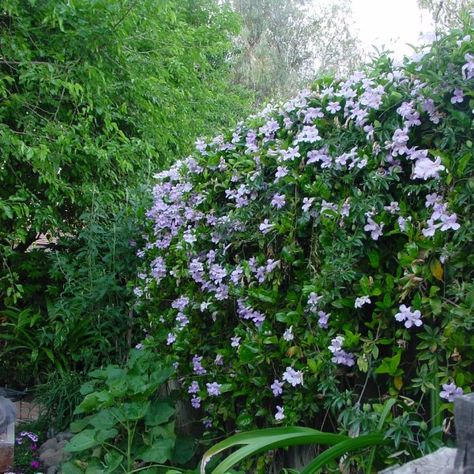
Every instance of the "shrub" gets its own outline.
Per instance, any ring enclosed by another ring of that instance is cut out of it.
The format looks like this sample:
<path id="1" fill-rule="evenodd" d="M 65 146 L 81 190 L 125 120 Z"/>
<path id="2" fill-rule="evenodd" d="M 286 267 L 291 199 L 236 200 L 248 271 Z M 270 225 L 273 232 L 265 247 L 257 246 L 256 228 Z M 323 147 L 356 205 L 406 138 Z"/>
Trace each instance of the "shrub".
<path id="1" fill-rule="evenodd" d="M 173 372 L 173 368 L 164 366 L 156 355 L 148 351 L 133 350 L 124 369 L 114 365 L 91 372 L 88 381 L 81 387 L 81 393 L 85 396 L 74 412 L 82 417 L 72 423 L 71 428 L 76 434 L 65 447 L 66 452 L 74 453 L 75 458 L 63 465 L 62 472 L 73 474 L 84 472 L 101 472 L 104 467 L 107 472 L 138 472 L 149 468 L 149 472 L 159 472 L 151 468 L 164 468 L 168 473 L 165 463 L 169 461 L 184 465 L 194 456 L 194 441 L 190 438 L 176 435 L 173 417 L 175 410 L 171 399 L 158 399 L 157 394 Z M 177 472 L 185 472 L 181 469 Z"/>
<path id="2" fill-rule="evenodd" d="M 44 383 L 36 386 L 34 390 L 35 401 L 41 409 L 39 423 L 47 426 L 49 432 L 57 433 L 62 431 L 66 431 L 72 421 L 75 408 L 81 402 L 82 398 L 80 391 L 81 386 L 85 379 L 85 375 L 74 371 L 68 372 L 49 372 Z"/>
<path id="3" fill-rule="evenodd" d="M 385 398 L 397 399 L 389 417 L 387 435 L 414 456 L 439 446 L 443 410 L 452 411 L 451 399 L 463 390 L 468 392 L 473 381 L 473 258 L 469 246 L 473 236 L 472 213 L 473 167 L 474 47 L 472 26 L 463 31 L 454 31 L 396 67 L 386 54 L 347 80 L 324 79 L 281 106 L 270 106 L 229 133 L 207 142 L 198 139 L 196 153 L 157 175 L 149 217 L 148 243 L 138 255 L 145 260 L 137 289 L 149 333 L 143 344 L 155 347 L 178 365 L 177 376 L 182 382 L 183 392 L 213 433 L 277 424 L 301 424 L 342 429 L 353 434 L 370 431 L 378 423 Z"/>
<path id="4" fill-rule="evenodd" d="M 148 184 L 152 169 L 170 162 L 190 149 L 195 135 L 242 116 L 249 102 L 248 94 L 229 80 L 229 57 L 233 50 L 232 38 L 238 31 L 237 16 L 213 0 L 188 0 L 179 2 L 150 0 L 135 2 L 92 0 L 56 1 L 4 0 L 1 7 L 0 117 L 0 294 L 0 334 L 15 338 L 19 331 L 15 327 L 18 313 L 31 312 L 32 326 L 22 326 L 28 358 L 23 363 L 10 359 L 0 382 L 23 386 L 58 364 L 58 352 L 61 365 L 83 370 L 112 358 L 117 362 L 128 350 L 131 291 L 125 287 L 129 276 L 136 275 L 134 253 L 125 237 L 131 206 L 137 187 Z M 31 245 L 40 237 L 49 242 L 53 257 L 42 249 L 34 250 Z M 10 358 L 13 344 L 0 342 L 0 354 Z M 40 357 L 29 346 L 38 342 Z M 26 363 L 31 353 L 34 364 Z"/>
<path id="5" fill-rule="evenodd" d="M 11 308 L 1 311 L 0 326 L 0 360 L 6 370 L 0 376 L 0 383 L 16 384 L 23 387 L 46 381 L 50 372 L 55 371 L 51 380 L 59 381 L 58 390 L 50 385 L 52 395 L 68 394 L 62 389 L 72 370 L 82 374 L 100 365 L 124 360 L 133 342 L 133 292 L 128 282 L 136 277 L 137 259 L 133 242 L 138 230 L 137 211 L 145 206 L 135 197 L 133 201 L 122 205 L 122 209 L 114 211 L 99 198 L 95 199 L 89 210 L 80 216 L 81 225 L 76 235 L 64 235 L 50 251 L 38 251 L 37 255 L 43 254 L 43 264 L 35 270 L 42 275 L 47 274 L 49 279 L 25 287 L 30 291 L 43 292 L 36 299 L 41 308 L 33 311 L 33 300 L 30 307 L 22 310 Z M 56 403 L 51 403 L 51 407 L 63 404 L 58 398 Z M 28 252 L 29 265 L 34 264 Z M 31 272 L 27 277 L 31 283 L 33 279 Z M 70 404 L 66 398 L 63 403 Z"/>

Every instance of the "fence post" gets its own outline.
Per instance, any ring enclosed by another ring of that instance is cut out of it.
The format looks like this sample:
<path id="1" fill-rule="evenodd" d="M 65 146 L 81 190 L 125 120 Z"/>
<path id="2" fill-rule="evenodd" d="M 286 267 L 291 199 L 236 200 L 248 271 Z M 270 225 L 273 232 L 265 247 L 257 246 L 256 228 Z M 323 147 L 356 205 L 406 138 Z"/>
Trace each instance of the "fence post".
<path id="1" fill-rule="evenodd" d="M 454 402 L 455 408 L 455 420 L 457 444 L 457 452 L 455 460 L 455 472 L 465 474 L 474 474 L 474 392 L 466 395 L 462 395 L 455 398 Z"/>

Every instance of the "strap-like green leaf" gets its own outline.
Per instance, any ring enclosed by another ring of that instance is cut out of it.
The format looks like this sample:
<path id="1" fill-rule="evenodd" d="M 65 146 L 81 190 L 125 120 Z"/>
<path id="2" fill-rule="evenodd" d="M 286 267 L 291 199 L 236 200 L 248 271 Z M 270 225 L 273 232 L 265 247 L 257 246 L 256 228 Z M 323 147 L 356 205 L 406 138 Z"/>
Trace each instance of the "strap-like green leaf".
<path id="1" fill-rule="evenodd" d="M 204 474 L 206 465 L 213 456 L 227 449 L 238 446 L 245 445 L 230 455 L 213 470 L 211 474 L 224 474 L 233 466 L 247 457 L 262 452 L 281 447 L 309 444 L 316 444 L 333 445 L 347 439 L 344 435 L 325 433 L 310 428 L 300 427 L 283 427 L 279 428 L 272 428 L 242 433 L 237 434 L 215 445 L 204 454 L 201 464 L 200 473 Z"/>
<path id="2" fill-rule="evenodd" d="M 384 438 L 382 434 L 370 434 L 348 439 L 337 444 L 328 449 L 318 456 L 303 469 L 300 474 L 314 474 L 318 472 L 318 470 L 325 466 L 331 461 L 341 456 L 350 451 L 353 451 L 371 446 L 382 444 L 385 442 Z"/>

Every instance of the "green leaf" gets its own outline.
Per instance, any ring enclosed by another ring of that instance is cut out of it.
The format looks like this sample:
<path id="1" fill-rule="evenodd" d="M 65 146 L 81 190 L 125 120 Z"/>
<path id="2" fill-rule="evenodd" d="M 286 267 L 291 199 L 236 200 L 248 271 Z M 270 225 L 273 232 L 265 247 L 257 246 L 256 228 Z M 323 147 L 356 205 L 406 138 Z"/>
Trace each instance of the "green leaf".
<path id="1" fill-rule="evenodd" d="M 94 392 L 85 396 L 84 400 L 76 407 L 74 414 L 79 414 L 86 413 L 94 410 L 102 406 L 110 403 L 113 399 L 111 394 L 102 390 L 101 392 Z"/>
<path id="2" fill-rule="evenodd" d="M 88 459 L 87 468 L 86 466 L 85 474 L 105 474 L 105 470 L 101 460 L 95 457 L 91 457 L 93 458 Z"/>
<path id="3" fill-rule="evenodd" d="M 174 463 L 181 464 L 185 464 L 192 459 L 195 451 L 195 440 L 190 437 L 178 437 L 176 439 L 174 447 L 170 461 Z"/>
<path id="4" fill-rule="evenodd" d="M 89 377 L 98 379 L 105 380 L 107 377 L 106 371 L 103 369 L 95 369 L 97 370 L 90 371 L 88 374 Z"/>
<path id="5" fill-rule="evenodd" d="M 95 437 L 98 442 L 102 444 L 105 441 L 114 438 L 118 435 L 118 430 L 114 428 L 106 430 L 102 430 L 102 429 L 98 430 Z"/>
<path id="6" fill-rule="evenodd" d="M 246 412 L 243 412 L 237 417 L 236 422 L 237 426 L 242 429 L 243 428 L 247 428 L 252 425 L 254 418 L 253 416 Z"/>
<path id="7" fill-rule="evenodd" d="M 118 421 L 112 410 L 108 409 L 104 409 L 89 419 L 89 423 L 93 426 L 98 429 L 104 429 L 106 430 L 112 428 Z"/>
<path id="8" fill-rule="evenodd" d="M 278 339 L 276 335 L 272 336 L 266 337 L 263 339 L 263 344 L 267 345 L 278 344 Z"/>
<path id="9" fill-rule="evenodd" d="M 77 433 L 83 430 L 89 424 L 90 416 L 86 416 L 88 417 L 81 418 L 76 420 L 72 422 L 70 426 L 70 430 L 74 433 Z"/>
<path id="10" fill-rule="evenodd" d="M 437 280 L 442 281 L 443 281 L 443 268 L 439 260 L 437 259 L 433 259 L 430 263 L 430 270 L 432 274 Z"/>
<path id="11" fill-rule="evenodd" d="M 175 431 L 175 423 L 176 422 L 172 421 L 170 422 L 162 425 L 158 425 L 151 428 L 150 432 L 152 439 L 159 438 L 165 438 L 174 439 L 176 438 Z"/>
<path id="12" fill-rule="evenodd" d="M 387 400 L 386 399 L 377 427 L 378 432 L 383 432 L 383 428 L 385 421 L 389 414 L 392 408 L 396 402 L 396 398 L 391 398 Z M 376 450 L 375 446 L 371 451 L 366 468 L 366 473 L 372 473 L 372 467 L 375 456 Z"/>
<path id="13" fill-rule="evenodd" d="M 281 428 L 271 428 L 236 434 L 210 448 L 203 456 L 200 469 L 201 474 L 205 474 L 205 467 L 213 456 L 227 449 L 242 445 L 244 446 L 231 454 L 220 463 L 216 468 L 212 470 L 212 474 L 224 474 L 235 465 L 244 459 L 252 455 L 281 447 L 309 444 L 316 443 L 326 445 L 333 445 L 348 438 L 342 435 L 321 432 L 310 428 L 300 427 L 283 427 Z"/>
<path id="14" fill-rule="evenodd" d="M 383 359 L 379 367 L 375 371 L 375 373 L 380 374 L 388 374 L 395 377 L 401 358 L 401 352 L 399 352 L 392 357 L 387 357 Z"/>
<path id="15" fill-rule="evenodd" d="M 317 473 L 331 462 L 348 452 L 355 451 L 376 445 L 384 444 L 385 442 L 383 434 L 371 434 L 365 435 L 343 441 L 328 449 L 318 456 L 303 469 L 300 474 L 315 474 Z"/>
<path id="16" fill-rule="evenodd" d="M 322 364 L 322 362 L 319 358 L 318 360 L 313 359 L 309 359 L 307 362 L 307 364 L 311 371 L 315 374 L 317 374 Z"/>
<path id="17" fill-rule="evenodd" d="M 261 288 L 257 289 L 249 289 L 248 291 L 249 295 L 265 303 L 274 304 L 276 301 L 277 296 L 273 291 L 269 290 L 265 290 Z"/>
<path id="18" fill-rule="evenodd" d="M 82 385 L 80 389 L 80 393 L 84 396 L 94 392 L 95 388 L 95 382 L 93 381 L 89 382 L 87 382 Z"/>
<path id="19" fill-rule="evenodd" d="M 167 381 L 174 372 L 174 370 L 171 366 L 167 368 L 161 369 L 153 372 L 150 376 L 150 382 L 160 385 Z"/>
<path id="20" fill-rule="evenodd" d="M 171 439 L 159 439 L 151 446 L 144 449 L 141 453 L 137 455 L 137 459 L 139 459 L 148 462 L 164 463 L 169 460 L 172 456 L 174 446 L 175 442 Z"/>
<path id="21" fill-rule="evenodd" d="M 128 392 L 128 375 L 127 377 L 123 377 L 118 379 L 111 380 L 108 384 L 108 388 L 110 393 L 112 396 L 117 398 L 124 397 Z"/>
<path id="22" fill-rule="evenodd" d="M 145 416 L 145 421 L 146 425 L 150 426 L 154 426 L 162 424 L 167 422 L 173 416 L 175 412 L 175 408 L 170 404 L 166 402 L 158 401 L 150 405 Z"/>
<path id="23" fill-rule="evenodd" d="M 256 355 L 260 353 L 259 349 L 248 344 L 243 344 L 240 348 L 239 353 L 239 357 L 241 361 L 245 363 L 253 361 L 255 361 Z"/>
<path id="24" fill-rule="evenodd" d="M 76 461 L 67 461 L 61 465 L 61 470 L 63 474 L 84 474 L 84 472 L 76 463 Z"/>
<path id="25" fill-rule="evenodd" d="M 95 447 L 98 443 L 95 437 L 97 430 L 93 429 L 87 429 L 75 435 L 66 445 L 64 449 L 67 452 L 78 452 L 86 450 Z"/>
<path id="26" fill-rule="evenodd" d="M 119 408 L 123 421 L 127 420 L 130 421 L 135 421 L 144 418 L 147 412 L 150 405 L 150 401 L 139 401 L 135 402 L 124 403 L 122 407 Z"/>
<path id="27" fill-rule="evenodd" d="M 112 473 L 119 468 L 121 464 L 124 459 L 124 456 L 116 451 L 110 451 L 105 454 L 104 459 L 105 464 L 106 468 L 106 473 Z"/>
<path id="28" fill-rule="evenodd" d="M 370 265 L 374 268 L 378 268 L 380 264 L 380 256 L 379 252 L 373 249 L 370 249 L 367 254 L 369 259 Z"/>
<path id="29" fill-rule="evenodd" d="M 360 371 L 364 373 L 366 373 L 368 370 L 368 361 L 366 356 L 364 355 L 357 358 L 357 365 Z"/>

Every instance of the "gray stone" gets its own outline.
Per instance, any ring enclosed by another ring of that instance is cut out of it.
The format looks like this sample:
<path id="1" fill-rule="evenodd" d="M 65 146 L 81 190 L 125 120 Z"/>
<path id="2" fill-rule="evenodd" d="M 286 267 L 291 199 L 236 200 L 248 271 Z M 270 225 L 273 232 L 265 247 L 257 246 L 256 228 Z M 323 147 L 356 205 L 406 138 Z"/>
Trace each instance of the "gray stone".
<path id="1" fill-rule="evenodd" d="M 454 462 L 457 449 L 444 447 L 431 454 L 415 460 L 401 466 L 391 467 L 380 472 L 379 474 L 454 474 L 459 471 L 454 471 Z"/>
<path id="2" fill-rule="evenodd" d="M 57 450 L 63 450 L 66 444 L 67 446 L 68 442 L 67 440 L 63 440 L 63 441 L 58 442 L 57 446 Z"/>
<path id="3" fill-rule="evenodd" d="M 52 466 L 47 469 L 46 474 L 57 474 L 58 472 L 58 467 L 56 466 Z"/>
<path id="4" fill-rule="evenodd" d="M 474 474 L 474 393 L 469 394 L 456 397 L 454 401 L 455 407 L 455 419 L 457 442 L 457 455 L 455 461 L 455 470 L 464 474 Z"/>
<path id="5" fill-rule="evenodd" d="M 59 450 L 58 450 L 49 449 L 40 454 L 40 459 L 46 467 L 57 466 L 59 466 L 63 460 L 63 452 Z"/>
<path id="6" fill-rule="evenodd" d="M 65 441 L 69 441 L 74 435 L 73 433 L 69 432 L 61 432 L 56 435 L 56 438 L 59 443 L 60 442 Z"/>
<path id="7" fill-rule="evenodd" d="M 39 452 L 42 453 L 50 449 L 55 450 L 57 449 L 58 442 L 57 442 L 56 438 L 53 438 L 49 439 L 42 444 L 39 449 Z"/>

